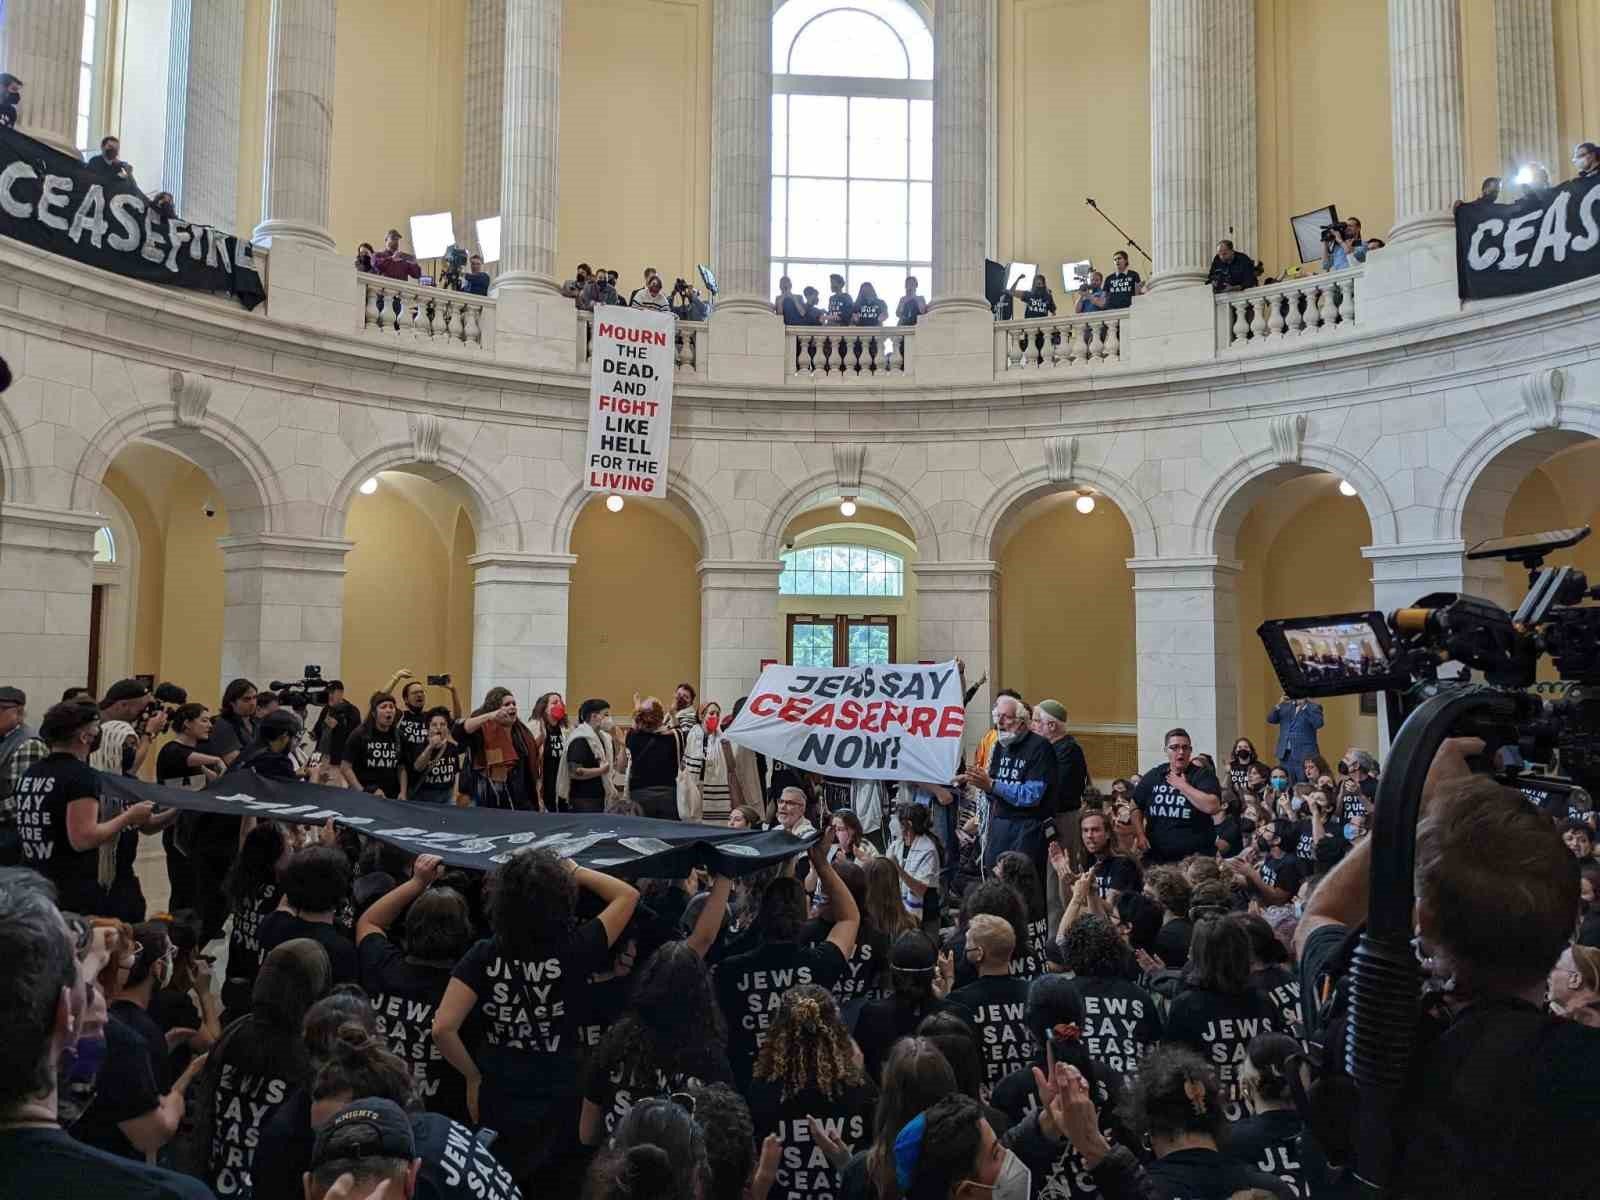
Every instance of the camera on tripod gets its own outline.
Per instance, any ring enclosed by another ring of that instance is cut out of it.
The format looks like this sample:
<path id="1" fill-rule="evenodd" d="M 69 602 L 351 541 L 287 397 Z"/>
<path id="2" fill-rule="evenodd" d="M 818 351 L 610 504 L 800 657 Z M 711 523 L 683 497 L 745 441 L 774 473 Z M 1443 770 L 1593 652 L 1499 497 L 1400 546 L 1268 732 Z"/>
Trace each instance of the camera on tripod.
<path id="1" fill-rule="evenodd" d="M 445 249 L 442 256 L 444 267 L 440 277 L 439 286 L 444 289 L 460 291 L 464 289 L 463 272 L 467 264 L 469 256 L 467 250 L 452 242 Z"/>
<path id="2" fill-rule="evenodd" d="M 328 702 L 328 687 L 323 678 L 320 664 L 307 664 L 303 669 L 303 678 L 295 681 L 272 681 L 270 686 L 273 691 L 279 693 L 281 702 L 285 707 L 293 709 L 306 707 L 309 703 L 324 707 Z"/>

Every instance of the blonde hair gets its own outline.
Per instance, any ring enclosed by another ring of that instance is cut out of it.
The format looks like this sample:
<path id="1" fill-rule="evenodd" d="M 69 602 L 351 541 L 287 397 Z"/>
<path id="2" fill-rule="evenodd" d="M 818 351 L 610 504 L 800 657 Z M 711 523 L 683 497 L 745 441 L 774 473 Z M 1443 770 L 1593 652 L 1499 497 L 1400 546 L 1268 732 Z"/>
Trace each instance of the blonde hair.
<path id="1" fill-rule="evenodd" d="M 966 936 L 968 945 L 983 950 L 986 958 L 998 961 L 1008 961 L 1016 949 L 1016 935 L 1009 921 L 991 914 L 981 913 L 971 918 L 967 927 Z"/>
<path id="2" fill-rule="evenodd" d="M 851 1036 L 842 1023 L 835 998 L 828 990 L 811 984 L 801 984 L 784 993 L 774 1025 L 759 1054 L 753 1073 L 755 1079 L 779 1082 L 783 1101 L 811 1086 L 830 1099 L 836 1099 L 846 1087 L 861 1084 L 865 1078 L 856 1060 Z"/>

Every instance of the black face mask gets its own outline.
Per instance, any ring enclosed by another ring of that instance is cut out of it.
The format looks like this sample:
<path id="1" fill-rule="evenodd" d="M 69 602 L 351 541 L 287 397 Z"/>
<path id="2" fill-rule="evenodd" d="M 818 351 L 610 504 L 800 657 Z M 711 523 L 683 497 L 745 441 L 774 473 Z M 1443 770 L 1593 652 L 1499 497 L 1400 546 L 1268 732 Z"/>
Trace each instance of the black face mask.
<path id="1" fill-rule="evenodd" d="M 1270 853 L 1272 848 L 1272 842 L 1266 836 L 1259 836 L 1255 838 L 1255 845 L 1259 852 L 1265 855 Z"/>
<path id="2" fill-rule="evenodd" d="M 1233 761 L 1240 764 L 1247 764 L 1255 760 L 1254 752 L 1247 750 L 1236 752 L 1233 757 Z"/>

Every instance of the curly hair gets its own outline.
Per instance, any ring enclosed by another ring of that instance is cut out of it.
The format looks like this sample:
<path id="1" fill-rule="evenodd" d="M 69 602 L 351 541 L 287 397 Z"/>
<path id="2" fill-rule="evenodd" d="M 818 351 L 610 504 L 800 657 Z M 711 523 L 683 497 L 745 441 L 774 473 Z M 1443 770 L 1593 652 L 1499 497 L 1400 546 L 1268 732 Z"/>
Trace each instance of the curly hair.
<path id="1" fill-rule="evenodd" d="M 1192 1050 L 1172 1045 L 1163 1045 L 1145 1059 L 1126 1096 L 1122 1108 L 1125 1125 L 1135 1137 L 1143 1135 L 1177 1137 L 1188 1133 L 1220 1138 L 1226 1122 L 1217 1078 L 1209 1065 Z"/>
<path id="2" fill-rule="evenodd" d="M 1198 854 L 1194 854 L 1184 859 L 1179 865 L 1184 877 L 1192 887 L 1197 887 L 1204 882 L 1222 879 L 1222 869 L 1214 857 Z"/>
<path id="3" fill-rule="evenodd" d="M 1176 918 L 1188 918 L 1192 893 L 1192 887 L 1179 868 L 1163 865 L 1150 868 L 1145 874 L 1145 890 L 1169 913 Z"/>
<path id="4" fill-rule="evenodd" d="M 490 905 L 490 920 L 498 946 L 512 957 L 531 958 L 541 954 L 573 928 L 578 892 L 574 877 L 559 857 L 545 849 L 525 849 L 517 852 L 495 870 Z"/>
<path id="5" fill-rule="evenodd" d="M 816 985 L 804 984 L 793 987 L 783 995 L 772 1030 L 761 1050 L 753 1072 L 756 1079 L 780 1082 L 783 1101 L 810 1087 L 831 1099 L 837 1098 L 845 1087 L 864 1083 L 864 1075 L 856 1061 L 851 1036 L 841 1021 L 838 1005 L 831 992 Z"/>
<path id="6" fill-rule="evenodd" d="M 1064 950 L 1067 969 L 1079 976 L 1102 978 L 1128 978 L 1133 960 L 1127 945 L 1110 921 L 1096 914 L 1087 913 L 1077 919 L 1068 930 L 1064 940 Z"/>
<path id="7" fill-rule="evenodd" d="M 659 947 L 633 975 L 630 1006 L 621 1020 L 607 1031 L 593 1061 L 613 1068 L 621 1067 L 636 1088 L 647 1083 L 653 1088 L 657 1075 L 703 1074 L 704 1064 L 725 1054 L 727 1036 L 723 1016 L 704 963 L 685 941 L 670 941 Z"/>
<path id="8" fill-rule="evenodd" d="M 767 942 L 796 942 L 806 919 L 806 897 L 800 881 L 790 876 L 781 876 L 770 883 L 761 895 L 756 925 Z"/>

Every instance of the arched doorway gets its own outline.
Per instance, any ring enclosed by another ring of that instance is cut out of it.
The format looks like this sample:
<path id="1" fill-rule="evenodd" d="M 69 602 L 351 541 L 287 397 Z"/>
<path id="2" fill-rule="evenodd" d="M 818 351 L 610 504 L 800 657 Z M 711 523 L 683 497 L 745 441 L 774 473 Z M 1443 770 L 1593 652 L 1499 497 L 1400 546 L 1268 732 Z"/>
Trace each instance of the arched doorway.
<path id="1" fill-rule="evenodd" d="M 780 556 L 779 609 L 784 625 L 784 659 L 793 665 L 838 666 L 917 661 L 919 612 L 914 567 L 919 553 L 914 531 L 900 515 L 886 508 L 861 504 L 847 517 L 836 504 L 799 513 L 786 527 Z"/>

